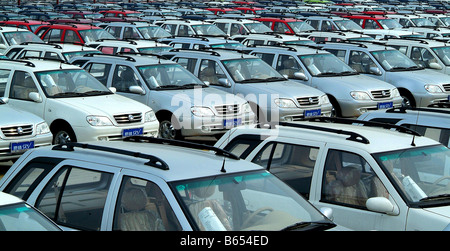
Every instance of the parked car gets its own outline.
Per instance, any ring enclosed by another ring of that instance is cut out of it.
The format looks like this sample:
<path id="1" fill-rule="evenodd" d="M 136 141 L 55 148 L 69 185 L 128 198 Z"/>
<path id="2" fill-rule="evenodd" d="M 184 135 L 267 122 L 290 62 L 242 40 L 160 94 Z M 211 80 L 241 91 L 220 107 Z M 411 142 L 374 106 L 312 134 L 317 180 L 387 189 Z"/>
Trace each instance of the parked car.
<path id="1" fill-rule="evenodd" d="M 8 20 L 4 21 L 0 21 L 0 24 L 3 26 L 15 26 L 22 29 L 26 29 L 34 33 L 38 27 L 42 25 L 46 25 L 50 24 L 49 22 L 32 20 Z"/>
<path id="2" fill-rule="evenodd" d="M 148 54 L 159 54 L 165 51 L 168 51 L 174 48 L 170 46 L 163 43 L 161 43 L 155 41 L 145 40 L 128 40 L 130 39 L 123 40 L 107 39 L 105 40 L 98 40 L 95 42 L 96 46 L 96 49 L 100 51 L 105 54 L 114 54 L 122 52 L 130 52 Z"/>
<path id="3" fill-rule="evenodd" d="M 221 18 L 213 20 L 213 24 L 215 25 L 228 35 L 233 38 L 236 36 L 244 36 L 255 33 L 262 34 L 273 31 L 269 27 L 260 22 L 255 20 L 245 19 Z"/>
<path id="4" fill-rule="evenodd" d="M 342 55 L 341 57 L 347 64 L 360 73 L 365 74 L 374 78 L 385 81 L 397 87 L 404 101 L 403 106 L 420 107 L 424 107 L 438 105 L 444 105 L 449 103 L 450 86 L 449 82 L 448 75 L 420 67 L 409 58 L 394 48 L 375 44 L 357 42 L 359 43 L 325 43 L 322 47 L 336 55 Z"/>
<path id="5" fill-rule="evenodd" d="M 385 109 L 393 107 L 401 107 L 402 100 L 396 87 L 386 82 L 362 75 L 357 72 L 333 54 L 329 52 L 321 50 L 316 46 L 258 46 L 251 49 L 251 54 L 259 57 L 289 79 L 303 85 L 311 86 L 327 94 L 330 101 L 333 106 L 334 116 L 345 117 L 357 117 L 370 110 Z"/>
<path id="6" fill-rule="evenodd" d="M 115 38 L 123 40 L 128 39 L 159 39 L 163 38 L 172 37 L 172 34 L 161 28 L 161 27 L 144 22 L 138 22 L 134 23 L 126 22 L 112 22 L 108 23 L 99 24 L 99 27 L 103 28 L 114 36 Z"/>
<path id="7" fill-rule="evenodd" d="M 164 29 L 174 36 L 191 36 L 195 35 L 200 36 L 208 36 L 227 37 L 227 34 L 220 29 L 216 26 L 208 22 L 199 21 L 195 20 L 194 21 L 184 20 L 167 20 L 159 23 L 160 27 Z"/>
<path id="8" fill-rule="evenodd" d="M 305 22 L 312 26 L 315 30 L 320 31 L 324 31 L 328 32 L 333 31 L 343 31 L 362 30 L 363 28 L 350 19 L 346 18 L 331 16 L 311 16 L 306 19 Z"/>
<path id="9" fill-rule="evenodd" d="M 24 201 L 14 196 L 0 191 L 0 231 L 62 231 L 62 229 L 49 218 L 43 214 L 38 210 Z"/>
<path id="10" fill-rule="evenodd" d="M 27 29 L 23 29 L 14 27 L 1 27 L 0 34 L 0 53 L 4 53 L 9 47 L 16 44 L 20 44 L 26 42 L 39 42 L 43 43 L 43 41 L 33 33 Z"/>
<path id="11" fill-rule="evenodd" d="M 239 36 L 234 36 L 233 39 L 241 41 L 242 44 L 246 46 L 259 45 L 278 45 L 276 44 L 293 45 L 299 44 L 302 45 L 312 45 L 316 44 L 310 39 L 299 36 L 294 35 L 276 34 L 249 34 L 237 37 Z"/>
<path id="12" fill-rule="evenodd" d="M 89 45 L 98 40 L 103 39 L 115 39 L 115 37 L 101 28 L 93 25 L 67 24 L 54 24 L 52 25 L 45 25 L 41 26 L 37 29 L 35 33 L 45 42 L 52 42 L 56 43 L 60 42 L 73 43 L 77 43 Z"/>
<path id="13" fill-rule="evenodd" d="M 86 144 L 72 143 L 31 151 L 6 173 L 0 184 L 0 189 L 23 199 L 40 210 L 64 229 L 112 231 L 175 231 L 266 230 L 326 230 L 337 226 L 298 194 L 277 178 L 257 165 L 237 158 L 234 154 L 209 146 L 178 141 L 144 137 L 131 137 L 122 142 L 98 142 Z M 38 171 L 41 175 L 29 175 Z"/>
<path id="14" fill-rule="evenodd" d="M 450 148 L 450 109 L 446 108 L 402 108 L 398 109 L 390 109 L 382 111 L 375 111 L 364 114 L 359 117 L 358 120 L 363 120 L 388 123 L 410 128 L 424 135 L 442 143 L 442 144 Z"/>
<path id="15" fill-rule="evenodd" d="M 67 62 L 74 57 L 92 53 L 102 53 L 97 49 L 79 44 L 53 43 L 34 43 L 26 42 L 19 45 L 14 45 L 7 49 L 4 54 L 9 58 L 12 59 L 32 58 L 35 57 L 39 58 L 58 59 Z"/>
<path id="16" fill-rule="evenodd" d="M 8 78 L 5 89 L 4 97 L 8 98 L 8 104 L 12 106 L 32 113 L 44 119 L 48 124 L 53 135 L 53 144 L 70 141 L 77 142 L 103 140 L 119 140 L 128 135 L 139 134 L 157 136 L 159 124 L 154 113 L 150 107 L 114 93 L 85 71 L 79 67 L 52 60 L 10 60 L 0 59 L 0 67 Z"/>
<path id="17" fill-rule="evenodd" d="M 155 113 L 160 123 L 160 137 L 166 138 L 177 139 L 188 136 L 218 135 L 219 137 L 229 129 L 235 126 L 254 124 L 255 116 L 246 100 L 215 88 L 209 87 L 190 72 L 175 62 L 157 57 L 144 55 L 140 56 L 131 55 L 109 56 L 89 55 L 88 57 L 74 58 L 73 63 L 80 65 L 106 86 L 116 88 L 117 93 L 145 104 L 151 107 Z"/>
<path id="18" fill-rule="evenodd" d="M 8 103 L 8 98 L 0 98 L 0 113 L 2 117 L 0 124 L 0 161 L 17 160 L 26 150 L 43 146 L 51 145 L 53 136 L 50 131 L 48 124 L 41 118 L 28 112 L 11 107 Z M 2 82 L 0 85 L 4 89 L 6 82 L 5 76 L 8 76 L 8 70 L 0 70 Z M 0 92 L 0 96 L 4 96 L 4 90 Z"/>
<path id="19" fill-rule="evenodd" d="M 258 57 L 239 52 L 218 49 L 201 51 L 197 50 L 182 50 L 174 49 L 166 54 L 204 81 L 208 81 L 214 87 L 236 95 L 244 97 L 250 104 L 259 121 L 291 121 L 300 119 L 311 116 L 330 116 L 332 107 L 325 93 L 317 89 L 304 85 L 300 85 L 287 79 Z"/>
<path id="20" fill-rule="evenodd" d="M 167 44 L 173 48 L 191 49 L 214 48 L 238 49 L 244 49 L 245 46 L 241 43 L 233 39 L 227 38 L 203 37 L 199 37 L 175 37 L 171 38 L 161 39 L 159 41 Z"/>
<path id="21" fill-rule="evenodd" d="M 275 18 L 265 17 L 261 17 L 259 18 L 255 18 L 254 20 L 261 22 L 270 28 L 276 33 L 285 34 L 290 34 L 292 35 L 299 34 L 299 35 L 306 31 L 316 30 L 312 27 L 312 26 L 302 20 L 294 18 Z"/>
<path id="22" fill-rule="evenodd" d="M 261 165 L 305 197 L 316 207 L 329 207 L 333 209 L 334 220 L 338 225 L 354 230 L 410 231 L 423 230 L 433 230 L 438 231 L 450 229 L 449 198 L 450 150 L 438 142 L 402 127 L 397 127 L 399 132 L 374 127 L 392 128 L 397 126 L 388 124 L 369 125 L 364 121 L 333 118 L 317 118 L 312 121 L 290 123 L 282 122 L 277 125 L 230 129 L 215 145 L 231 152 L 246 160 Z M 336 120 L 344 123 L 332 123 Z M 360 126 L 364 122 L 367 126 Z"/>

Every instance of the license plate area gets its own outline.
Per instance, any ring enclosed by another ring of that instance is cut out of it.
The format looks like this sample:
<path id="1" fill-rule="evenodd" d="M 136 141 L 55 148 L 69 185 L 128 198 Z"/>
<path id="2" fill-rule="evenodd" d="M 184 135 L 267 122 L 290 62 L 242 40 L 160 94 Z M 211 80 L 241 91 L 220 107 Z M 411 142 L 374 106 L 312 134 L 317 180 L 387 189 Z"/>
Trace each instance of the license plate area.
<path id="1" fill-rule="evenodd" d="M 377 104 L 377 108 L 380 109 L 388 109 L 393 107 L 393 102 L 381 102 Z"/>
<path id="2" fill-rule="evenodd" d="M 142 135 L 144 134 L 143 128 L 133 128 L 129 129 L 123 129 L 122 132 L 122 137 L 126 137 Z"/>
<path id="3" fill-rule="evenodd" d="M 27 150 L 34 148 L 34 141 L 29 141 L 25 142 L 14 142 L 10 144 L 10 152 L 13 153 L 19 153 L 24 152 Z"/>
<path id="4" fill-rule="evenodd" d="M 224 128 L 230 128 L 238 126 L 242 124 L 242 119 L 240 118 L 233 118 L 231 119 L 225 119 L 223 120 L 223 124 L 222 124 Z"/>
<path id="5" fill-rule="evenodd" d="M 321 109 L 315 109 L 313 110 L 305 110 L 304 112 L 304 116 L 305 118 L 312 117 L 320 116 L 321 114 Z"/>

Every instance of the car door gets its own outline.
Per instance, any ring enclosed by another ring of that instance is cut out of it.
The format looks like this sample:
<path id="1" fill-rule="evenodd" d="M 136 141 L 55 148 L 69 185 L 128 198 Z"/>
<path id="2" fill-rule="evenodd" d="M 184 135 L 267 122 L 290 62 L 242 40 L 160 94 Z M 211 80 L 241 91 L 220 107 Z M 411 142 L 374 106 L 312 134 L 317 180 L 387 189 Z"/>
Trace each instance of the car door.
<path id="1" fill-rule="evenodd" d="M 314 179 L 313 190 L 311 191 L 310 202 L 318 208 L 327 207 L 332 208 L 335 223 L 354 230 L 391 230 L 396 231 L 405 230 L 407 208 L 403 206 L 403 201 L 370 154 L 353 147 L 347 147 L 340 145 L 327 144 L 323 150 L 317 172 L 318 176 Z M 368 210 L 365 203 L 368 199 L 375 197 L 383 197 L 388 199 L 394 206 L 395 213 L 391 215 Z"/>
<path id="2" fill-rule="evenodd" d="M 109 82 L 111 83 L 111 87 L 116 87 L 117 93 L 121 95 L 132 99 L 144 104 L 148 103 L 147 95 L 146 94 L 150 91 L 146 85 L 144 80 L 142 79 L 140 74 L 137 72 L 135 68 L 127 65 L 115 64 L 113 71 L 113 75 L 109 75 Z M 138 92 L 133 91 L 132 86 L 137 86 L 141 87 L 143 92 L 138 93 Z"/>

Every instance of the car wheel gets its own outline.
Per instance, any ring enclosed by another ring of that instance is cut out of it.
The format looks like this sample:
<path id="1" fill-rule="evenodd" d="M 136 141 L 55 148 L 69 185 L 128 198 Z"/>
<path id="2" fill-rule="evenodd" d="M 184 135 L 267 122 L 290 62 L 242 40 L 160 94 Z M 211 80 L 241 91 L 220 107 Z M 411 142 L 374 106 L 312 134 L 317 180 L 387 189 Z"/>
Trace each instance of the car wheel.
<path id="1" fill-rule="evenodd" d="M 415 107 L 415 101 L 413 97 L 410 93 L 404 92 L 402 94 L 401 92 L 402 102 L 402 107 L 408 108 L 413 107 Z"/>
<path id="2" fill-rule="evenodd" d="M 159 133 L 161 138 L 170 139 L 181 139 L 181 130 L 175 128 L 174 124 L 169 120 L 167 119 L 163 119 L 160 123 L 159 129 Z"/>
<path id="3" fill-rule="evenodd" d="M 54 133 L 53 142 L 53 144 L 63 144 L 71 142 L 76 142 L 76 138 L 73 132 L 70 128 L 63 128 Z"/>

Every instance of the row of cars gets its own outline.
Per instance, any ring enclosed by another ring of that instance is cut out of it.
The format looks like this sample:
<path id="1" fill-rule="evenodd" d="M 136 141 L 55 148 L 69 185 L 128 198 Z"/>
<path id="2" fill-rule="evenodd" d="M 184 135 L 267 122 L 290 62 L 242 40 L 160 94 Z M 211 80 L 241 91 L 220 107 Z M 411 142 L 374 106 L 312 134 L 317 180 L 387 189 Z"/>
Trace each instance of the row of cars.
<path id="1" fill-rule="evenodd" d="M 166 43 L 178 49 L 160 50 L 156 54 L 143 53 L 138 49 L 169 47 L 154 41 L 128 40 L 121 41 L 95 40 L 97 49 L 61 43 L 64 31 L 55 37 L 59 43 L 32 43 L 11 46 L 4 54 L 14 59 L 0 60 L 4 108 L 25 110 L 39 115 L 32 132 L 39 131 L 51 138 L 54 145 L 24 152 L 36 142 L 16 136 L 10 141 L 7 153 L 22 154 L 0 182 L 0 190 L 19 197 L 38 209 L 66 230 L 320 230 L 449 230 L 448 201 L 449 171 L 448 128 L 437 128 L 437 121 L 444 122 L 448 113 L 442 111 L 442 118 L 433 120 L 424 117 L 432 111 L 416 108 L 414 112 L 400 106 L 418 107 L 448 103 L 445 75 L 420 67 L 399 51 L 384 45 L 362 42 L 321 44 L 296 37 L 289 46 L 247 46 L 238 51 L 226 49 L 237 41 L 213 38 L 166 38 Z M 225 134 L 213 147 L 175 140 L 199 133 L 203 135 Z M 288 40 L 280 35 L 257 34 L 244 37 L 241 42 L 264 37 L 269 42 Z M 82 25 L 49 26 L 41 35 L 52 34 L 52 27 L 83 28 Z M 360 70 L 349 61 L 355 53 L 361 55 Z M 339 117 L 360 117 L 371 122 L 347 120 Z M 414 113 L 416 119 L 407 120 L 401 116 Z M 23 133 L 27 128 L 20 126 L 10 130 Z M 72 57 L 66 54 L 70 48 L 78 48 Z M 293 122 L 313 117 L 311 121 Z M 412 91 L 409 100 L 405 90 Z"/>

